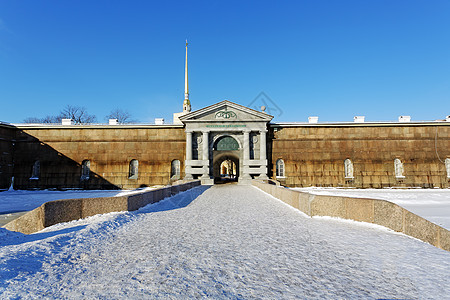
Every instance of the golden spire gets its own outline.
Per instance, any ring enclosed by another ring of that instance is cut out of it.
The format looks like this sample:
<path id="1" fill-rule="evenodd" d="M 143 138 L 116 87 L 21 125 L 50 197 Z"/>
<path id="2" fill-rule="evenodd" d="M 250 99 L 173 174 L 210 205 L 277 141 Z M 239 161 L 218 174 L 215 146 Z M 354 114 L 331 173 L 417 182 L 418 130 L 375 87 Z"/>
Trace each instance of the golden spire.
<path id="1" fill-rule="evenodd" d="M 191 111 L 191 107 L 189 97 L 188 77 L 188 43 L 186 39 L 186 53 L 185 72 L 185 97 L 183 105 L 183 112 L 189 112 Z"/>

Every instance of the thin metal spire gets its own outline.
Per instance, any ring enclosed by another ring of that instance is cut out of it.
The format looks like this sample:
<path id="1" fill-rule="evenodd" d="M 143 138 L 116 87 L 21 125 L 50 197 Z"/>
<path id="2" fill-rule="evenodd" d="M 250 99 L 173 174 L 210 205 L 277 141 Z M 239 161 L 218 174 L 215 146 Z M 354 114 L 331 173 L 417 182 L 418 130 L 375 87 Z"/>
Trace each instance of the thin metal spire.
<path id="1" fill-rule="evenodd" d="M 188 77 L 188 43 L 186 38 L 186 53 L 185 72 L 185 97 L 183 105 L 183 112 L 190 112 L 191 110 L 191 106 L 189 98 L 189 94 Z"/>

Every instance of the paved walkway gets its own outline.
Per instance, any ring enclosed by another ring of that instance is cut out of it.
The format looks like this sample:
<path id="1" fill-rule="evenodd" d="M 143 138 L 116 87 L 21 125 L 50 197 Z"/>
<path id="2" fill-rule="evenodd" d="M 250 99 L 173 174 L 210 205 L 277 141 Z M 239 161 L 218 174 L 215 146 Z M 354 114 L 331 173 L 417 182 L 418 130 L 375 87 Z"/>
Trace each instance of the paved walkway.
<path id="1" fill-rule="evenodd" d="M 441 298 L 450 297 L 450 253 L 411 238 L 359 223 L 307 217 L 252 186 L 222 185 L 209 188 L 199 187 L 134 213 L 121 213 L 104 215 L 55 226 L 44 232 L 29 236 L 7 237 L 0 251 L 0 299 L 22 297 L 31 298 L 51 297 L 75 299 L 88 298 L 116 299 L 121 298 L 197 298 L 204 297 L 230 299 L 267 298 L 271 299 L 316 298 Z"/>

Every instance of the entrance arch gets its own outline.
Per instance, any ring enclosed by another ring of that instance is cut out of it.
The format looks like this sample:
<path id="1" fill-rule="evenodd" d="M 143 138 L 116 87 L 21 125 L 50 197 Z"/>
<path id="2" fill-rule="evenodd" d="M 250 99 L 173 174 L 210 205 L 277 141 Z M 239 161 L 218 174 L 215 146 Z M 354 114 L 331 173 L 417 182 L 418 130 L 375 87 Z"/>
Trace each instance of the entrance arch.
<path id="1" fill-rule="evenodd" d="M 239 163 L 240 153 L 240 145 L 238 141 L 233 137 L 229 135 L 224 135 L 219 137 L 214 141 L 213 148 L 213 173 L 214 181 L 216 182 L 237 181 L 240 173 L 240 167 Z M 227 173 L 226 175 L 224 171 Z"/>
<path id="2" fill-rule="evenodd" d="M 214 182 L 218 183 L 221 182 L 234 181 L 238 181 L 239 173 L 240 175 L 239 156 L 238 151 L 222 151 L 214 151 L 213 160 L 213 172 Z M 229 174 L 225 174 L 221 171 L 225 171 Z"/>

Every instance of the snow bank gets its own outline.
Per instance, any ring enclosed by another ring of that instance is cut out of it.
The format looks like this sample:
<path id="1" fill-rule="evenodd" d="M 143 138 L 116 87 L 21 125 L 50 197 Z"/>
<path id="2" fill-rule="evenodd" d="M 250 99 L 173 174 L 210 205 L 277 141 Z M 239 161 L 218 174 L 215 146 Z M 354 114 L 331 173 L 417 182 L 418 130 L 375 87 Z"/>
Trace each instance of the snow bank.
<path id="1" fill-rule="evenodd" d="M 395 203 L 412 212 L 438 225 L 450 230 L 450 189 L 352 189 L 326 188 L 311 187 L 307 188 L 292 188 L 295 190 L 318 195 L 328 195 L 378 199 L 386 200 Z"/>
<path id="2" fill-rule="evenodd" d="M 144 188 L 146 189 L 128 190 L 72 190 L 62 191 L 40 190 L 31 191 L 27 190 L 13 190 L 0 192 L 0 214 L 4 214 L 13 212 L 30 211 L 40 206 L 46 202 L 63 199 L 87 198 L 104 197 L 110 197 L 121 196 L 144 192 L 153 189 L 151 188 Z"/>

